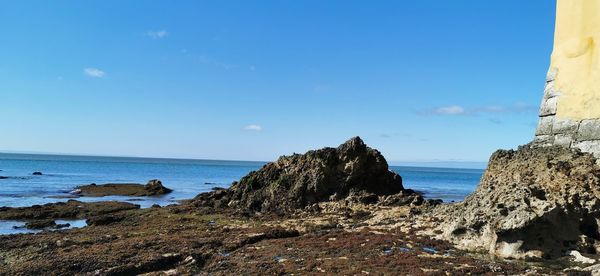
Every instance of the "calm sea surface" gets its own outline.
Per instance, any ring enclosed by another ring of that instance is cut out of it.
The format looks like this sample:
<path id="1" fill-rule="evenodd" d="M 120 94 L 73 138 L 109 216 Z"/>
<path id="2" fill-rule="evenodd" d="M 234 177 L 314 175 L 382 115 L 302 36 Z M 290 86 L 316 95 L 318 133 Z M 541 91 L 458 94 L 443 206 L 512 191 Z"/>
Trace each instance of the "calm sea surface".
<path id="1" fill-rule="evenodd" d="M 198 193 L 209 191 L 215 187 L 226 187 L 251 171 L 259 169 L 264 163 L 256 162 L 136 158 L 68 156 L 9 154 L 0 154 L 0 175 L 9 178 L 0 180 L 0 206 L 27 206 L 67 200 L 54 197 L 68 195 L 76 186 L 94 183 L 144 183 L 152 179 L 160 179 L 166 187 L 172 188 L 174 192 L 165 196 L 145 198 L 125 197 L 78 198 L 83 201 L 114 200 L 128 201 L 148 207 L 155 203 L 162 205 L 175 204 L 177 200 L 194 198 Z M 407 167 L 394 166 L 390 168 L 399 173 L 403 178 L 405 187 L 420 191 L 428 198 L 440 198 L 446 202 L 463 200 L 475 187 L 484 171 L 475 169 L 462 169 Z M 43 172 L 43 176 L 32 176 L 35 171 Z"/>

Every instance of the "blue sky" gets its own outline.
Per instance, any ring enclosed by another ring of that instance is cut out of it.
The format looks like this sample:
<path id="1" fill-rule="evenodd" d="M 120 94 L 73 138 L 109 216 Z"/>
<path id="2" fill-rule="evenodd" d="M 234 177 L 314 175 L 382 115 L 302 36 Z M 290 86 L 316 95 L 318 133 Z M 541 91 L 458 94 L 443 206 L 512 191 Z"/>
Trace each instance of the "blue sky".
<path id="1" fill-rule="evenodd" d="M 0 151 L 44 152 L 128 156 L 254 160 L 272 160 L 280 155 L 338 144 L 358 134 L 371 146 L 380 149 L 389 161 L 486 161 L 491 153 L 498 148 L 513 148 L 532 139 L 552 47 L 555 10 L 555 1 L 532 0 L 486 1 L 465 0 L 373 1 L 270 0 L 257 1 L 1 1 L 0 6 Z"/>

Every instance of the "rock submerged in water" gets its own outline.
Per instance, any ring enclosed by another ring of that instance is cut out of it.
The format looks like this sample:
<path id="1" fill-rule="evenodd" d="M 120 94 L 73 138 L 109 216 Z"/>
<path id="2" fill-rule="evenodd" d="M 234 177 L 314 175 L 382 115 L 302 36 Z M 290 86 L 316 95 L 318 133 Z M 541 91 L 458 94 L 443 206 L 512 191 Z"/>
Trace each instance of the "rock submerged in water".
<path id="1" fill-rule="evenodd" d="M 19 229 L 40 230 L 56 230 L 70 227 L 71 225 L 68 223 L 62 224 L 58 224 L 52 219 L 44 219 L 40 220 L 35 220 L 26 222 L 25 225 L 21 226 L 13 226 L 13 229 Z"/>
<path id="2" fill-rule="evenodd" d="M 268 163 L 259 170 L 251 173 L 236 182 L 228 190 L 219 190 L 198 195 L 194 200 L 200 205 L 230 206 L 253 212 L 262 212 L 285 213 L 296 209 L 300 209 L 320 202 L 353 198 L 360 202 L 367 203 L 377 202 L 379 196 L 395 195 L 399 194 L 413 197 L 409 202 L 415 200 L 422 202 L 422 197 L 409 190 L 404 190 L 401 177 L 397 174 L 389 170 L 387 162 L 380 152 L 370 148 L 358 137 L 354 137 L 338 147 L 310 151 L 305 154 L 296 154 L 289 156 L 282 156 L 276 162 Z"/>
<path id="3" fill-rule="evenodd" d="M 34 172 L 31 174 L 35 176 L 39 176 L 43 175 L 43 173 L 38 171 Z"/>
<path id="4" fill-rule="evenodd" d="M 50 220 L 39 220 L 28 222 L 24 226 L 28 229 L 42 229 L 54 227 L 57 225 L 53 219 L 48 219 Z"/>
<path id="5" fill-rule="evenodd" d="M 154 196 L 167 194 L 173 191 L 172 190 L 163 186 L 161 180 L 150 180 L 146 185 L 126 183 L 122 184 L 103 184 L 101 185 L 93 184 L 82 186 L 77 186 L 75 194 L 82 196 L 98 197 L 107 196 Z"/>
<path id="6" fill-rule="evenodd" d="M 463 202 L 440 207 L 434 214 L 442 221 L 438 230 L 442 232 L 441 238 L 454 242 L 458 247 L 473 250 L 485 250 L 495 255 L 512 258 L 553 258 L 562 256 L 570 250 L 577 250 L 584 253 L 600 253 L 600 169 L 593 155 L 559 147 L 534 148 L 528 145 L 515 150 L 500 150 L 494 153 L 476 191 Z"/>

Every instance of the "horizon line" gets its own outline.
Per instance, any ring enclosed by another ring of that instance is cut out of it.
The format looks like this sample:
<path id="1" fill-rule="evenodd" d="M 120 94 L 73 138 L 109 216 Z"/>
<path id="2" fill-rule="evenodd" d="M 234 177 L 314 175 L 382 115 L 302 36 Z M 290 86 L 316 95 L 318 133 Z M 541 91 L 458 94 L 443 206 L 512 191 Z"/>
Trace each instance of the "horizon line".
<path id="1" fill-rule="evenodd" d="M 78 153 L 45 152 L 31 151 L 22 151 L 0 150 L 0 154 L 31 155 L 58 156 L 85 157 L 108 158 L 128 158 L 151 159 L 176 160 L 203 161 L 222 161 L 245 162 L 266 163 L 273 162 L 275 161 L 253 160 L 231 159 L 198 158 L 178 157 L 158 157 L 154 156 L 114 155 L 92 154 Z M 450 164 L 463 165 L 469 164 L 474 165 L 483 165 L 484 168 L 488 161 L 457 160 L 447 160 L 435 159 L 433 160 L 391 160 L 387 161 L 389 166 L 411 166 L 421 164 L 437 165 L 436 167 L 444 168 L 441 165 L 445 164 L 452 165 Z M 445 167 L 449 169 L 453 167 Z"/>

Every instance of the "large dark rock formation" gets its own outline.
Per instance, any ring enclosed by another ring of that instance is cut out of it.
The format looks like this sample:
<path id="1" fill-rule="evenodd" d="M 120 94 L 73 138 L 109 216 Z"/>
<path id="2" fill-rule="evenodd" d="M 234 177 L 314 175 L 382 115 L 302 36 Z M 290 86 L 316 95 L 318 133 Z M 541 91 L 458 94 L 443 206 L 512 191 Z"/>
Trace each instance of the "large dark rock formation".
<path id="1" fill-rule="evenodd" d="M 584 253 L 597 253 L 600 248 L 599 220 L 600 216 L 600 169 L 593 155 L 560 147 L 533 148 L 527 145 L 516 150 L 500 150 L 493 154 L 486 171 L 477 190 L 462 203 L 440 207 L 436 214 L 442 221 L 439 230 L 443 231 L 442 237 L 453 242 L 463 248 L 485 250 L 498 256 L 518 258 L 549 258 L 561 256 L 568 250 L 578 250 Z"/>
<path id="2" fill-rule="evenodd" d="M 273 212 L 280 213 L 305 207 L 319 202 L 342 199 L 351 195 L 355 197 L 372 198 L 376 201 L 378 196 L 397 194 L 403 190 L 401 177 L 395 173 L 390 171 L 386 161 L 379 151 L 367 147 L 359 137 L 355 137 L 336 148 L 327 148 L 310 151 L 305 154 L 297 154 L 281 157 L 275 162 L 267 164 L 259 170 L 251 173 L 232 185 L 230 189 L 216 191 L 199 195 L 195 200 L 202 204 L 216 202 L 217 207 L 226 205 L 250 211 Z"/>

